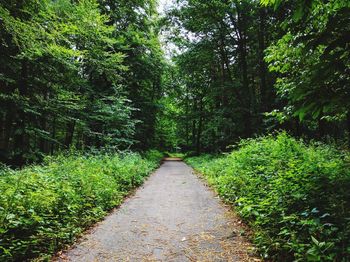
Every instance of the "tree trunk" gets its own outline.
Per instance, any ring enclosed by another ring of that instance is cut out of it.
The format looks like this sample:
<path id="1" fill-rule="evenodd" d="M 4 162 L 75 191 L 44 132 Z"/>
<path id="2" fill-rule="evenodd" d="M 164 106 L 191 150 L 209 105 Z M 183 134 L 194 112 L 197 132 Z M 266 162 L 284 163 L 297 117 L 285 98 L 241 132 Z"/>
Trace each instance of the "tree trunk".
<path id="1" fill-rule="evenodd" d="M 348 147 L 350 150 L 350 111 L 348 111 L 347 116 L 347 124 L 348 138 Z"/>
<path id="2" fill-rule="evenodd" d="M 246 46 L 246 38 L 243 26 L 245 23 L 245 19 L 244 14 L 239 12 L 239 9 L 237 5 L 238 19 L 238 29 L 240 40 L 239 38 L 238 44 L 238 48 L 239 50 L 242 74 L 242 86 L 243 90 L 245 93 L 246 101 L 244 110 L 243 115 L 245 128 L 244 126 L 245 133 L 244 136 L 248 138 L 251 134 L 251 100 L 252 94 L 249 86 L 248 77 L 247 53 Z"/>
<path id="3" fill-rule="evenodd" d="M 195 144 L 196 140 L 196 120 L 195 115 L 193 116 L 192 125 L 192 148 Z M 193 114 L 195 114 L 195 113 L 197 109 L 197 102 L 198 101 L 194 100 L 193 109 Z"/>
<path id="4" fill-rule="evenodd" d="M 260 110 L 263 112 L 269 110 L 268 105 L 268 93 L 266 80 L 267 68 L 266 64 L 264 60 L 265 40 L 265 20 L 266 12 L 265 8 L 260 7 L 259 12 L 259 28 L 258 32 L 259 54 L 259 68 L 260 84 L 261 100 L 260 98 L 261 103 Z"/>
<path id="5" fill-rule="evenodd" d="M 201 151 L 201 135 L 202 131 L 203 115 L 203 98 L 201 98 L 199 102 L 199 119 L 197 131 L 196 148 L 196 153 L 199 155 Z"/>
<path id="6" fill-rule="evenodd" d="M 1 147 L 3 151 L 4 150 L 7 154 L 10 150 L 9 149 L 10 143 L 10 139 L 12 132 L 13 126 L 12 128 L 13 119 L 12 114 L 13 116 L 13 112 L 10 108 L 7 112 L 8 113 L 4 115 L 3 130 L 3 139 Z"/>
<path id="7" fill-rule="evenodd" d="M 64 143 L 66 148 L 69 148 L 72 143 L 74 134 L 75 126 L 75 121 L 72 121 L 67 123 L 65 139 L 65 143 Z"/>
<path id="8" fill-rule="evenodd" d="M 55 140 L 56 138 L 56 117 L 54 117 L 52 123 L 52 137 L 51 135 L 52 140 Z M 50 146 L 51 155 L 53 155 L 55 150 L 53 149 L 55 149 L 55 145 L 54 141 L 51 141 Z"/>
<path id="9" fill-rule="evenodd" d="M 19 166 L 24 164 L 25 160 L 24 155 L 28 150 L 28 141 L 26 133 L 26 114 L 23 108 L 19 108 L 17 112 L 17 116 L 16 127 L 14 138 L 14 147 L 18 152 L 14 158 L 14 164 Z M 20 97 L 27 97 L 28 89 L 28 66 L 26 60 L 22 60 L 21 67 L 21 72 L 20 79 L 18 85 L 18 89 Z"/>
<path id="10" fill-rule="evenodd" d="M 189 104 L 188 89 L 186 94 L 185 111 L 185 115 L 186 113 L 185 118 L 186 116 L 185 123 L 185 131 L 186 135 L 185 133 L 186 141 L 186 150 L 188 150 L 189 146 Z"/>

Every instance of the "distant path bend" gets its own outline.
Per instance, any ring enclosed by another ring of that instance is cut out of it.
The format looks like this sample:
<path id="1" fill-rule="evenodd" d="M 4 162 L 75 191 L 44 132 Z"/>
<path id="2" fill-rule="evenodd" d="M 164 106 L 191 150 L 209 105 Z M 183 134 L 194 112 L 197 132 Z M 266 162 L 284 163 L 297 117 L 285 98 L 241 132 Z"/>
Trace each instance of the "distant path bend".
<path id="1" fill-rule="evenodd" d="M 107 217 L 100 223 L 77 244 L 55 260 L 60 261 L 88 262 L 97 261 L 241 261 L 259 261 L 256 258 L 249 256 L 250 244 L 240 234 L 243 229 L 239 221 L 220 201 L 211 190 L 207 188 L 199 178 L 193 174 L 193 170 L 182 161 L 166 160 L 162 165 L 145 183 L 135 194 L 124 202 L 121 207 Z"/>

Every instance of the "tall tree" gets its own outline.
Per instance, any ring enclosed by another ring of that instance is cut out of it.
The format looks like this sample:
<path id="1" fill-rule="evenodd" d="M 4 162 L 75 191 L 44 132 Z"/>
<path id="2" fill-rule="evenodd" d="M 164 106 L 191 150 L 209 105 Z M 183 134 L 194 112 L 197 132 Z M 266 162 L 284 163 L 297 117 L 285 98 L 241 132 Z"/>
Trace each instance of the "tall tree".
<path id="1" fill-rule="evenodd" d="M 192 149 L 198 152 L 207 150 L 212 151 L 223 150 L 240 137 L 248 137 L 263 130 L 263 113 L 273 107 L 274 101 L 274 91 L 268 84 L 273 81 L 272 76 L 268 73 L 266 64 L 264 60 L 264 50 L 273 37 L 267 37 L 269 29 L 273 27 L 272 21 L 273 17 L 266 15 L 272 11 L 262 7 L 257 2 L 247 1 L 208 1 L 195 0 L 191 1 L 178 1 L 178 6 L 169 12 L 168 19 L 174 28 L 174 33 L 179 32 L 173 39 L 181 49 L 180 55 L 174 59 L 187 88 L 184 90 L 187 104 L 183 106 L 189 109 L 187 122 L 192 121 L 192 129 L 188 129 L 189 123 L 182 123 L 188 128 L 182 128 L 191 134 L 184 135 L 193 137 Z M 186 39 L 186 35 L 192 36 Z"/>
<path id="2" fill-rule="evenodd" d="M 153 136 L 145 136 L 146 128 L 141 131 L 143 125 L 152 130 L 156 113 L 156 100 L 159 96 L 161 70 L 160 63 L 162 55 L 158 41 L 155 23 L 156 15 L 153 1 L 136 1 L 132 6 L 128 0 L 122 9 L 112 9 L 115 1 L 102 3 L 94 0 L 71 1 L 67 0 L 49 1 L 0 1 L 1 24 L 0 31 L 0 71 L 1 103 L 0 112 L 1 124 L 0 143 L 2 160 L 17 165 L 40 159 L 41 155 L 74 146 L 80 148 L 87 147 L 116 146 L 120 148 L 128 147 L 137 140 Z"/>
<path id="3" fill-rule="evenodd" d="M 286 33 L 279 41 L 269 47 L 266 58 L 269 63 L 270 70 L 278 73 L 279 77 L 275 86 L 280 96 L 288 101 L 284 111 L 285 114 L 299 117 L 300 121 L 311 120 L 316 121 L 321 136 L 324 132 L 332 133 L 332 128 L 326 129 L 326 122 L 330 122 L 334 125 L 345 126 L 347 121 L 348 128 L 350 128 L 350 91 L 349 86 L 350 76 L 349 72 L 350 68 L 349 60 L 350 48 L 350 1 L 338 0 L 330 1 L 287 1 L 283 3 L 272 1 L 261 1 L 265 4 L 269 4 L 281 9 L 288 7 L 290 11 L 288 16 L 284 19 L 283 23 Z M 349 139 L 350 144 L 350 129 L 348 129 Z"/>

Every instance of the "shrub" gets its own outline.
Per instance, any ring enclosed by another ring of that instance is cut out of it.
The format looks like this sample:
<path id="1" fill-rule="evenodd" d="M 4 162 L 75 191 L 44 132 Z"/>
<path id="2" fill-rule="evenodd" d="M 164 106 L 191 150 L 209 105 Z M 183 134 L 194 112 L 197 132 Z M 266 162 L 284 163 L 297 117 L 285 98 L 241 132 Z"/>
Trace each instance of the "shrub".
<path id="1" fill-rule="evenodd" d="M 163 153 L 159 151 L 154 149 L 151 149 L 149 150 L 144 153 L 144 157 L 149 160 L 154 161 L 158 161 L 164 157 L 164 154 Z"/>
<path id="2" fill-rule="evenodd" d="M 103 217 L 107 211 L 120 204 L 129 191 L 142 183 L 144 179 L 157 165 L 159 158 L 153 157 L 152 160 L 142 159 L 139 154 L 126 153 L 128 154 L 102 155 L 63 155 L 47 159 L 43 165 L 27 167 L 21 170 L 15 171 L 2 166 L 0 172 L 0 261 L 23 261 L 38 257 L 48 257 L 56 250 L 71 242 L 85 229 Z"/>
<path id="3" fill-rule="evenodd" d="M 255 242 L 264 257 L 268 257 L 278 261 L 348 261 L 350 257 L 350 159 L 349 153 L 338 151 L 330 146 L 313 143 L 308 145 L 282 133 L 275 137 L 269 136 L 254 139 L 244 140 L 239 144 L 239 149 L 228 155 L 209 160 L 208 156 L 189 158 L 187 162 L 203 173 L 224 199 L 233 204 L 238 212 L 252 227 L 255 234 Z"/>

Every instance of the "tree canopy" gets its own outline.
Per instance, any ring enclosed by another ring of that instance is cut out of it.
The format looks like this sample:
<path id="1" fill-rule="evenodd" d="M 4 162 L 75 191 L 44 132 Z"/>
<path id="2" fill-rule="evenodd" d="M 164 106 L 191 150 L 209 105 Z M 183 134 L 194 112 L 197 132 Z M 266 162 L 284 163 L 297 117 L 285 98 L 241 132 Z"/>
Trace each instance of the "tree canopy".
<path id="1" fill-rule="evenodd" d="M 1 122 L 0 131 L 1 160 L 10 164 L 20 165 L 26 162 L 39 161 L 44 155 L 67 149 L 106 148 L 144 150 L 151 148 L 199 152 L 215 152 L 224 151 L 241 138 L 246 138 L 284 128 L 295 135 L 322 140 L 332 138 L 341 143 L 348 141 L 350 123 L 349 102 L 349 2 L 343 0 L 321 1 L 277 1 L 271 0 L 253 1 L 213 0 L 178 0 L 162 15 L 157 12 L 157 1 L 151 0 L 134 1 L 84 0 L 75 1 L 27 0 L 23 1 L 1 1 L 0 54 L 0 116 Z"/>
<path id="2" fill-rule="evenodd" d="M 0 116 L 1 120 L 1 157 L 16 164 L 39 159 L 41 155 L 72 147 L 81 148 L 87 147 L 116 146 L 120 149 L 130 147 L 136 140 L 140 141 L 140 134 L 153 131 L 152 127 L 155 117 L 156 102 L 159 97 L 162 55 L 157 35 L 156 14 L 154 1 L 135 1 L 131 6 L 129 1 L 122 2 L 86 0 L 73 2 L 66 0 L 46 1 L 3 1 L 0 6 L 1 40 L 0 72 L 1 100 Z M 149 146 L 149 140 L 145 145 L 138 143 L 140 147 Z"/>
<path id="3" fill-rule="evenodd" d="M 0 261 L 48 260 L 52 254 L 73 241 L 84 230 L 103 217 L 109 210 L 117 205 L 157 167 L 163 156 L 185 156 L 187 162 L 199 171 L 228 203 L 233 205 L 243 221 L 251 225 L 253 242 L 261 257 L 274 261 L 350 261 L 350 32 L 350 0 L 167 0 L 167 8 L 158 8 L 165 0 L 0 0 Z M 182 170 L 183 164 L 168 166 L 171 173 Z M 172 187 L 180 186 L 171 179 Z"/>
<path id="4" fill-rule="evenodd" d="M 165 24 L 172 29 L 169 39 L 176 43 L 180 51 L 173 59 L 181 83 L 177 88 L 182 99 L 176 103 L 184 116 L 174 120 L 177 124 L 179 136 L 183 138 L 180 147 L 198 152 L 221 151 L 241 138 L 248 137 L 282 128 L 289 130 L 293 135 L 322 140 L 329 136 L 339 141 L 345 141 L 350 128 L 349 97 L 349 5 L 348 1 L 216 1 L 203 1 L 199 0 L 185 1 L 178 0 L 168 13 Z"/>

